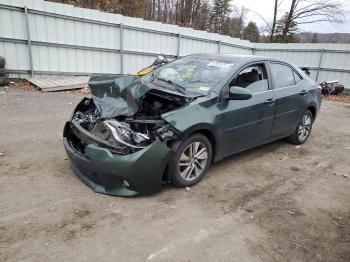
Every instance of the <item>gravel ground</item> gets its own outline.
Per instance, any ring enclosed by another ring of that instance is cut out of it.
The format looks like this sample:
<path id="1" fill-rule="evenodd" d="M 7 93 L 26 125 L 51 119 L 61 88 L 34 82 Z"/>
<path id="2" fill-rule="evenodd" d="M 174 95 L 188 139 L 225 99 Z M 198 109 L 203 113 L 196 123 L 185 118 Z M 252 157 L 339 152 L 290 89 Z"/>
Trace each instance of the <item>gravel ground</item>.
<path id="1" fill-rule="evenodd" d="M 159 194 L 148 197 L 124 198 L 96 194 L 77 179 L 69 167 L 62 143 L 62 128 L 74 105 L 82 98 L 81 94 L 69 92 L 45 93 L 12 87 L 0 90 L 0 106 L 2 121 L 0 128 L 0 261 L 193 261 L 350 261 L 350 104 L 331 102 L 324 102 L 310 139 L 307 143 L 299 147 L 280 141 L 228 158 L 212 166 L 208 174 L 200 183 L 189 190 L 167 187 Z"/>

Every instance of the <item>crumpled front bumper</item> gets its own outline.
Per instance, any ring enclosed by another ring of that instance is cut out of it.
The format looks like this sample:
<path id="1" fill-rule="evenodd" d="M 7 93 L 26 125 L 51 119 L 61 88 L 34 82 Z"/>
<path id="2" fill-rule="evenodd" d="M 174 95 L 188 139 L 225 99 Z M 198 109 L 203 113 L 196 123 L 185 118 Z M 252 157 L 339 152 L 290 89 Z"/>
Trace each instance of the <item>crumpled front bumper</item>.
<path id="1" fill-rule="evenodd" d="M 168 147 L 157 140 L 143 149 L 131 154 L 125 155 L 118 155 L 112 154 L 110 150 L 93 144 L 86 145 L 84 153 L 76 150 L 70 140 L 70 135 L 75 135 L 69 130 L 70 126 L 68 121 L 65 127 L 63 140 L 65 149 L 69 158 L 70 164 L 73 170 L 80 180 L 90 187 L 96 192 L 119 196 L 132 196 L 140 194 L 152 194 L 160 192 L 162 184 L 162 178 L 166 167 L 172 155 L 172 151 Z"/>

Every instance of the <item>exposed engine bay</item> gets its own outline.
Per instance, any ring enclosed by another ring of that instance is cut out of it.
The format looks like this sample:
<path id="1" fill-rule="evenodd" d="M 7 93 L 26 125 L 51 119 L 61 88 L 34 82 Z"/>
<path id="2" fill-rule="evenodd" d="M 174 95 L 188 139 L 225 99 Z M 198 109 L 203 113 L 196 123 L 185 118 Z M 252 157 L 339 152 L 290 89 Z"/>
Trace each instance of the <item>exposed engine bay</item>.
<path id="1" fill-rule="evenodd" d="M 110 118 L 102 118 L 100 113 L 94 102 L 93 98 L 84 98 L 77 106 L 70 123 L 72 132 L 77 139 L 72 139 L 73 146 L 80 151 L 84 150 L 85 145 L 93 143 L 108 148 L 113 154 L 129 154 L 138 151 L 152 143 L 157 139 L 165 144 L 170 140 L 177 139 L 181 134 L 171 125 L 161 118 L 161 114 L 165 113 L 183 105 L 188 102 L 188 98 L 166 93 L 155 89 L 148 91 L 145 95 L 140 98 L 138 111 L 132 116 L 117 116 Z"/>

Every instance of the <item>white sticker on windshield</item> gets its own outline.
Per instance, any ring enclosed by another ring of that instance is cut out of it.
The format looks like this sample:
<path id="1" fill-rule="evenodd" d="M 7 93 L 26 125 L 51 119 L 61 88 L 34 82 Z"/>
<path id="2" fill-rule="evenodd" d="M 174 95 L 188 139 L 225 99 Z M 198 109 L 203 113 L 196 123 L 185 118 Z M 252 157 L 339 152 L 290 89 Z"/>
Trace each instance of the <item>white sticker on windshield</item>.
<path id="1" fill-rule="evenodd" d="M 204 91 L 209 91 L 210 89 L 210 88 L 206 86 L 203 86 L 199 87 L 199 90 Z"/>
<path id="2" fill-rule="evenodd" d="M 233 64 L 222 63 L 213 61 L 209 63 L 208 66 L 210 67 L 214 67 L 225 68 L 233 66 Z"/>

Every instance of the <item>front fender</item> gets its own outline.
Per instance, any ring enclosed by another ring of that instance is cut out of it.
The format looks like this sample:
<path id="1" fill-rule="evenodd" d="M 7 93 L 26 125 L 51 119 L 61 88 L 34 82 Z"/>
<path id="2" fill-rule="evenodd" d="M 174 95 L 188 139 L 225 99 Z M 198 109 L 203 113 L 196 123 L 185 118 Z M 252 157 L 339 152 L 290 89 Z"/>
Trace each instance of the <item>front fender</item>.
<path id="1" fill-rule="evenodd" d="M 195 101 L 185 106 L 162 115 L 162 118 L 174 127 L 185 137 L 197 131 L 201 131 L 205 130 L 211 134 L 215 144 L 215 161 L 221 158 L 222 139 L 221 129 L 219 128 L 220 124 L 217 118 L 217 110 L 216 98 L 209 99 L 200 101 Z"/>

